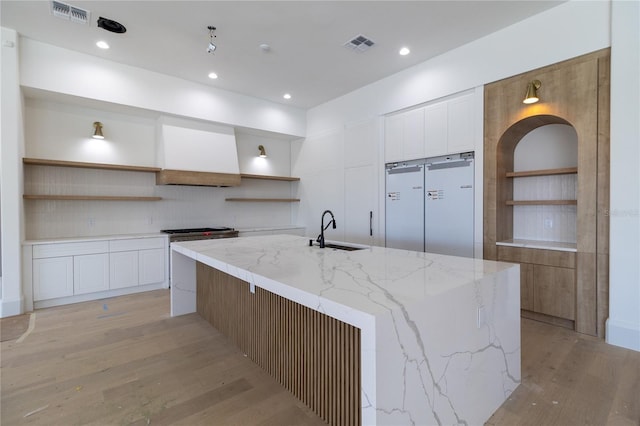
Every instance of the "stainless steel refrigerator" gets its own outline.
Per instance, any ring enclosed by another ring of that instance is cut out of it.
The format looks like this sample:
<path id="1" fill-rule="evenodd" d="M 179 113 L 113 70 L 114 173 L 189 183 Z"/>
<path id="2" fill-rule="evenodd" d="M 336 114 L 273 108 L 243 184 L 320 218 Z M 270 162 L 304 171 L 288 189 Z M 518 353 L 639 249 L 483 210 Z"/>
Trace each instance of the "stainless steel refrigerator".
<path id="1" fill-rule="evenodd" d="M 467 257 L 473 257 L 474 211 L 474 162 L 473 153 L 463 153 L 401 163 L 387 164 L 386 171 L 386 244 L 389 247 Z"/>

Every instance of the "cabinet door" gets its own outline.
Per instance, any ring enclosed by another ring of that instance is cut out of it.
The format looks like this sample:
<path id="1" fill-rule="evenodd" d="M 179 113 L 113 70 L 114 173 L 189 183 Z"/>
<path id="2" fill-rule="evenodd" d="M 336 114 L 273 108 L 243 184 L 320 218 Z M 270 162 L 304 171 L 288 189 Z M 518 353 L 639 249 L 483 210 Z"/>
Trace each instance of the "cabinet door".
<path id="1" fill-rule="evenodd" d="M 73 295 L 73 256 L 36 259 L 33 260 L 33 293 L 34 301 L 44 300 Z"/>
<path id="2" fill-rule="evenodd" d="M 402 160 L 409 160 L 423 158 L 425 153 L 424 148 L 424 134 L 425 130 L 424 121 L 424 108 L 414 110 L 403 113 L 403 156 Z"/>
<path id="3" fill-rule="evenodd" d="M 167 255 L 167 251 L 163 249 L 153 249 L 149 250 L 141 250 L 139 253 L 139 285 L 143 285 L 157 283 L 161 283 L 165 281 L 165 259 Z"/>
<path id="4" fill-rule="evenodd" d="M 373 215 L 376 209 L 377 201 L 376 191 L 377 185 L 376 178 L 373 165 L 345 169 L 345 217 L 344 221 L 345 237 L 345 241 L 355 243 L 368 244 L 372 244 L 373 238 L 370 231 L 376 227 L 373 222 L 377 218 L 377 214 Z"/>
<path id="5" fill-rule="evenodd" d="M 392 116 L 385 118 L 385 139 L 384 143 L 385 149 L 385 163 L 399 161 L 403 160 L 402 155 L 402 148 L 404 137 L 404 130 L 402 114 Z"/>
<path id="6" fill-rule="evenodd" d="M 109 286 L 109 257 L 108 253 L 90 255 L 74 256 L 73 262 L 74 276 L 74 295 L 83 294 L 101 291 L 108 290 Z"/>
<path id="7" fill-rule="evenodd" d="M 575 269 L 546 266 L 538 265 L 534 265 L 534 311 L 557 317 L 573 320 L 575 320 L 575 305 L 576 301 L 575 286 Z"/>
<path id="8" fill-rule="evenodd" d="M 426 157 L 430 157 L 448 154 L 447 142 L 448 136 L 448 116 L 447 103 L 443 102 L 425 107 L 424 120 L 424 151 Z"/>
<path id="9" fill-rule="evenodd" d="M 534 311 L 534 269 L 533 265 L 529 264 L 520 264 L 520 280 L 521 293 L 520 297 L 521 301 L 521 309 L 529 310 L 530 311 Z"/>
<path id="10" fill-rule="evenodd" d="M 128 251 L 112 253 L 111 252 L 109 261 L 110 265 L 109 284 L 109 288 L 113 289 L 136 286 L 138 285 L 139 266 L 138 251 Z"/>
<path id="11" fill-rule="evenodd" d="M 448 153 L 455 153 L 474 150 L 474 120 L 473 99 L 473 95 L 469 95 L 449 101 L 448 106 Z"/>

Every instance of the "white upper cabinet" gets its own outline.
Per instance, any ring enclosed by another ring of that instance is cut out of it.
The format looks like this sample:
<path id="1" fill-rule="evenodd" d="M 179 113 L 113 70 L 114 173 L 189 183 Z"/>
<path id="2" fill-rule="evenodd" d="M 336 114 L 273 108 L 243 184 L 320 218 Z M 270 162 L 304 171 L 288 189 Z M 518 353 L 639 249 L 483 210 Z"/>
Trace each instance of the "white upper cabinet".
<path id="1" fill-rule="evenodd" d="M 446 102 L 436 104 L 425 107 L 425 119 L 424 134 L 425 132 L 424 146 L 425 156 L 430 157 L 448 154 L 448 110 Z"/>
<path id="2" fill-rule="evenodd" d="M 392 116 L 386 118 L 385 123 L 385 162 L 401 161 L 403 156 L 403 149 L 402 145 L 404 138 L 403 118 L 401 114 Z"/>
<path id="3" fill-rule="evenodd" d="M 473 95 L 469 94 L 458 98 L 453 99 L 448 102 L 448 153 L 453 153 L 465 151 L 469 151 L 474 149 L 474 110 Z"/>
<path id="4" fill-rule="evenodd" d="M 437 156 L 475 150 L 474 132 L 475 134 L 474 93 L 468 93 L 444 100 L 438 101 L 431 104 L 387 117 L 385 121 L 385 163 Z"/>
<path id="5" fill-rule="evenodd" d="M 385 162 L 399 161 L 419 158 L 424 157 L 424 109 L 420 108 L 391 116 L 386 118 L 385 123 Z"/>

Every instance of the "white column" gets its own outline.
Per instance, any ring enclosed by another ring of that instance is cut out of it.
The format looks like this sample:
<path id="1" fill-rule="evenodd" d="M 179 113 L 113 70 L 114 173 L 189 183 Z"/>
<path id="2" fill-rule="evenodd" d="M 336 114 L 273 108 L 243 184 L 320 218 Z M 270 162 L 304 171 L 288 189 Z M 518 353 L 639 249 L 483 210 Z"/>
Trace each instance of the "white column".
<path id="1" fill-rule="evenodd" d="M 636 1 L 617 1 L 612 1 L 611 50 L 611 151 L 610 245 L 610 313 L 606 329 L 606 339 L 608 343 L 640 351 L 640 148 L 640 3 Z"/>
<path id="2" fill-rule="evenodd" d="M 23 141 L 22 120 L 22 105 L 19 82 L 19 71 L 18 36 L 14 30 L 2 28 L 0 95 L 1 99 L 0 124 L 1 143 L 0 148 L 0 241 L 2 249 L 1 271 L 0 318 L 23 313 L 22 292 L 21 256 L 22 226 L 22 189 L 23 185 L 22 172 Z"/>

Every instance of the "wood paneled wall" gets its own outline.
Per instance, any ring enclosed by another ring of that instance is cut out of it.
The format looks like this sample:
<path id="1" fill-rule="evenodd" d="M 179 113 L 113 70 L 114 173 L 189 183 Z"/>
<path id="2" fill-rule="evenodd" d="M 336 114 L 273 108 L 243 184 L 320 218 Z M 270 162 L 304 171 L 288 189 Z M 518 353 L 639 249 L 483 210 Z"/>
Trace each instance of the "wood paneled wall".
<path id="1" fill-rule="evenodd" d="M 523 136 L 532 130 L 543 125 L 561 123 L 573 126 L 578 136 L 577 215 L 577 240 L 575 304 L 575 331 L 604 337 L 604 323 L 608 315 L 609 156 L 609 113 L 610 50 L 604 49 L 589 54 L 489 84 L 485 88 L 484 137 L 484 258 L 494 260 L 499 260 L 499 252 L 495 243 L 513 238 L 513 208 L 505 204 L 513 195 L 512 183 L 504 173 L 513 170 L 513 150 Z M 535 79 L 542 81 L 539 103 L 528 105 L 522 103 L 528 82 Z M 523 263 L 535 263 L 525 259 Z"/>
<path id="2" fill-rule="evenodd" d="M 197 263 L 197 312 L 227 337 L 250 358 L 313 410 L 320 417 L 332 425 L 357 425 L 361 424 L 360 369 L 360 330 L 352 326 L 260 288 L 256 288 L 254 294 L 250 293 L 248 283 L 201 263 Z"/>

